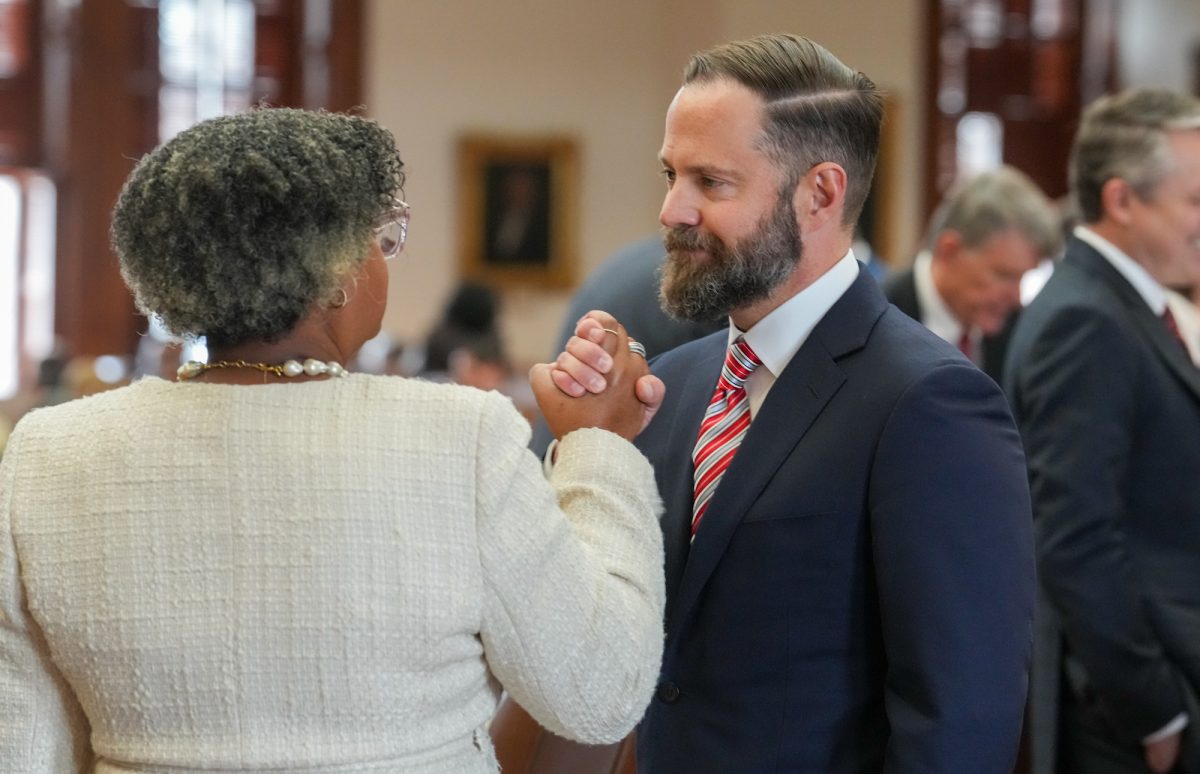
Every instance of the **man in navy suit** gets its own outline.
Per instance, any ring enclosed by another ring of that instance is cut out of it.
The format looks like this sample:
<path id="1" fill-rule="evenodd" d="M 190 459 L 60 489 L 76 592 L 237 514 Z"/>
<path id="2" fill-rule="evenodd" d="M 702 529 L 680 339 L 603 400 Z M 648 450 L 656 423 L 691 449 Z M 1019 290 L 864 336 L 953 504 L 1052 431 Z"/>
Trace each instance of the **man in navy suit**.
<path id="1" fill-rule="evenodd" d="M 1056 257 L 1063 243 L 1058 219 L 1053 205 L 1031 179 L 1013 167 L 1002 166 L 965 179 L 946 195 L 930 220 L 924 247 L 909 269 L 891 274 L 880 283 L 887 300 L 962 351 L 999 384 L 1012 321 L 1021 305 L 1021 285 L 1024 274 L 1045 259 Z"/>
<path id="2" fill-rule="evenodd" d="M 1057 269 L 1017 323 L 1010 345 L 1005 381 L 1027 450 L 1033 500 L 1040 591 L 1031 710 L 1034 772 L 1200 772 L 1195 696 L 1200 689 L 1200 375 L 1171 329 L 1165 287 L 1193 285 L 1200 277 L 1200 99 L 1158 90 L 1138 90 L 1100 99 L 1084 113 L 1069 163 L 1080 222 Z"/>
<path id="3" fill-rule="evenodd" d="M 662 680 L 637 734 L 640 774 L 727 772 L 923 772 L 1009 774 L 1015 758 L 1026 690 L 1034 590 L 1030 505 L 1019 437 L 1000 389 L 954 348 L 890 305 L 850 250 L 853 226 L 870 186 L 878 145 L 883 102 L 871 81 L 807 39 L 777 34 L 724 45 L 694 56 L 668 112 L 661 159 L 668 189 L 661 214 L 669 256 L 660 289 L 665 307 L 675 316 L 693 320 L 728 315 L 729 328 L 656 357 L 652 367 L 667 394 L 638 442 L 653 463 L 663 497 L 668 604 Z M 580 323 L 552 378 L 569 395 L 601 391 L 609 360 L 598 345 L 618 323 L 596 312 Z"/>

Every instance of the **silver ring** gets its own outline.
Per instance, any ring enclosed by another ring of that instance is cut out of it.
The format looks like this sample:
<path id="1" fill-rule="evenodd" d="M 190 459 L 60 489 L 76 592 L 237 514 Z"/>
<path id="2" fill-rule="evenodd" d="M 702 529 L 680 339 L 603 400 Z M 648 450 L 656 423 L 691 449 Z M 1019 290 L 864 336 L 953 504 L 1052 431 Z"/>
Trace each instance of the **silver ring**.
<path id="1" fill-rule="evenodd" d="M 630 339 L 628 342 L 628 348 L 631 353 L 641 356 L 643 358 L 647 358 L 647 353 L 645 347 L 640 342 Z"/>

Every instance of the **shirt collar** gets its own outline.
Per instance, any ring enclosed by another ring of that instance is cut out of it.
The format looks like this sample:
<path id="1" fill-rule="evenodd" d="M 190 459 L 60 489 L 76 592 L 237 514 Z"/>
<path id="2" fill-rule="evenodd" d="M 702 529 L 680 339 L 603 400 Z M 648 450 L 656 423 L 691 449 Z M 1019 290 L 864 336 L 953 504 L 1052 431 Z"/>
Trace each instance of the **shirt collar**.
<path id="1" fill-rule="evenodd" d="M 814 282 L 770 312 L 748 331 L 744 332 L 731 322 L 729 332 L 729 343 L 733 342 L 739 336 L 743 336 L 765 367 L 777 378 L 809 336 L 817 324 L 857 278 L 859 265 L 851 250 Z"/>
<path id="2" fill-rule="evenodd" d="M 1073 235 L 1098 251 L 1134 288 L 1153 312 L 1158 316 L 1162 315 L 1167 307 L 1166 291 L 1144 268 L 1115 245 L 1087 227 L 1081 225 L 1074 227 Z"/>
<path id="3" fill-rule="evenodd" d="M 926 250 L 919 253 L 914 261 L 913 272 L 916 295 L 921 317 L 920 321 L 932 332 L 940 338 L 957 346 L 965 328 L 952 313 L 938 292 L 933 277 L 931 252 Z"/>

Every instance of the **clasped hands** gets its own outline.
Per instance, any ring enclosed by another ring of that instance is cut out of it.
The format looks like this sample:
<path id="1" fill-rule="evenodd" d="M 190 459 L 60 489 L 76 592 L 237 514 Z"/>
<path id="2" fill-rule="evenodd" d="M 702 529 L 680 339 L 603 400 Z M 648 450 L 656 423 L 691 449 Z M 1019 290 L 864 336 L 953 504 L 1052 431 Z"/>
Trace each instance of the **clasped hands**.
<path id="1" fill-rule="evenodd" d="M 650 373 L 644 357 L 632 350 L 627 332 L 611 314 L 598 310 L 587 313 L 577 324 L 574 335 L 569 339 L 564 350 L 553 363 L 536 364 L 530 371 L 530 383 L 537 401 L 550 429 L 556 438 L 583 427 L 596 427 L 609 430 L 631 440 L 647 426 L 660 406 L 665 395 L 665 387 L 661 380 Z"/>

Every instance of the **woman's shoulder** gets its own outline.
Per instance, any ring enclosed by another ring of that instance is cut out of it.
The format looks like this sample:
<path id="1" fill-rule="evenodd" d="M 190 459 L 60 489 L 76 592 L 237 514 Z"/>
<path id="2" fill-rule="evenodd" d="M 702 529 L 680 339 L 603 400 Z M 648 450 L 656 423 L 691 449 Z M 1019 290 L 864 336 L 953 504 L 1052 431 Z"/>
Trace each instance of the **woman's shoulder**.
<path id="1" fill-rule="evenodd" d="M 433 404 L 442 404 L 460 409 L 471 407 L 480 410 L 494 410 L 502 404 L 511 406 L 511 399 L 495 391 L 485 391 L 472 387 L 449 382 L 428 380 L 417 377 L 360 374 L 354 377 L 364 385 L 367 394 L 371 396 L 423 401 Z"/>
<path id="2" fill-rule="evenodd" d="M 509 397 L 495 390 L 487 391 L 468 386 L 409 377 L 370 375 L 360 375 L 356 378 L 363 386 L 362 396 L 366 402 L 382 405 L 392 404 L 408 413 L 450 421 L 483 424 L 498 421 L 503 424 L 518 423 L 528 424 Z"/>
<path id="3" fill-rule="evenodd" d="M 148 393 L 157 392 L 171 383 L 155 377 L 147 377 L 126 385 L 52 405 L 37 407 L 26 413 L 17 424 L 17 428 L 69 426 L 73 427 L 103 416 L 121 415 L 135 410 Z"/>

